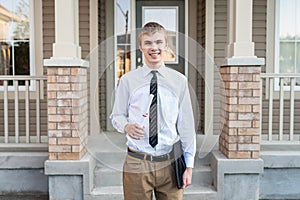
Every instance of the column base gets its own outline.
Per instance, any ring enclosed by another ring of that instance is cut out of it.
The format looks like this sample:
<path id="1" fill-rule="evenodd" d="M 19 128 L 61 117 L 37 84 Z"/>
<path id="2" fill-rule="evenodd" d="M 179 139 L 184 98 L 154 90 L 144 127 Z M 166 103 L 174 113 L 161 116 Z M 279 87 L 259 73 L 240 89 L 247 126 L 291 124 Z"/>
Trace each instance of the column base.
<path id="1" fill-rule="evenodd" d="M 77 200 L 83 200 L 85 194 L 90 194 L 91 190 L 93 186 L 93 171 L 95 167 L 95 161 L 88 153 L 80 160 L 47 160 L 45 163 L 45 174 L 49 176 L 49 199 L 58 200 L 72 199 Z"/>
<path id="2" fill-rule="evenodd" d="M 263 159 L 227 159 L 222 153 L 218 151 L 214 151 L 212 154 L 211 164 L 213 173 L 214 185 L 218 191 L 218 195 L 217 199 L 232 200 L 259 200 L 259 178 L 261 173 L 263 173 Z"/>

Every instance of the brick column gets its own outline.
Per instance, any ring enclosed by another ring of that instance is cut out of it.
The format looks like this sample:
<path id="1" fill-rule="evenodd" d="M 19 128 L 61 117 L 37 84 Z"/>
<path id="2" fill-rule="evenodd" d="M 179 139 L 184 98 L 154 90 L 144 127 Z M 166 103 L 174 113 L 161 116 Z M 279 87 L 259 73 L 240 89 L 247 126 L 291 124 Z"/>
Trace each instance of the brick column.
<path id="1" fill-rule="evenodd" d="M 88 134 L 88 107 L 87 84 L 87 67 L 76 67 L 64 66 L 60 67 L 54 66 L 48 66 L 47 71 L 48 80 L 47 78 L 48 106 L 48 126 L 49 148 L 49 160 L 80 160 L 86 151 L 87 138 Z"/>
<path id="2" fill-rule="evenodd" d="M 219 144 L 219 150 L 228 158 L 241 158 L 246 159 L 259 158 L 260 153 L 260 85 L 260 74 L 261 70 L 260 66 L 223 66 L 221 69 L 221 76 L 224 83 L 221 92 L 222 100 L 221 104 L 222 112 L 221 116 L 222 124 L 222 129 Z"/>

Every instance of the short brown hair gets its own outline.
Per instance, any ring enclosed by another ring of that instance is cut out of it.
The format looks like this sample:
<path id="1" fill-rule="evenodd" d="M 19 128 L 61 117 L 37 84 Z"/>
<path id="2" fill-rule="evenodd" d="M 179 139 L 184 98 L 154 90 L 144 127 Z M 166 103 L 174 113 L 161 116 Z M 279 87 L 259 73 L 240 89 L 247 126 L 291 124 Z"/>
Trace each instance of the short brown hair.
<path id="1" fill-rule="evenodd" d="M 149 22 L 145 24 L 141 30 L 138 36 L 138 41 L 140 45 L 141 39 L 141 37 L 146 34 L 148 35 L 153 34 L 157 32 L 161 32 L 164 33 L 165 37 L 165 41 L 167 44 L 167 38 L 166 29 L 160 24 L 156 22 Z"/>

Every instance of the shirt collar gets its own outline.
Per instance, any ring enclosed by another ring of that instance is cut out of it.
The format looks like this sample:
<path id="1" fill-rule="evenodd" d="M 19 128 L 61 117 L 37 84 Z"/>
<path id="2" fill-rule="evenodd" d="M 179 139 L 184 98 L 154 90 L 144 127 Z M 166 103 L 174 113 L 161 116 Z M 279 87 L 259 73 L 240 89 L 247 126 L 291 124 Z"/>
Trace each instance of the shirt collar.
<path id="1" fill-rule="evenodd" d="M 143 76 L 145 77 L 155 69 L 152 69 L 148 66 L 145 64 L 143 66 Z M 164 63 L 163 62 L 162 66 L 157 69 L 154 70 L 158 71 L 158 73 L 164 77 L 166 74 L 165 75 L 166 71 L 166 67 Z"/>

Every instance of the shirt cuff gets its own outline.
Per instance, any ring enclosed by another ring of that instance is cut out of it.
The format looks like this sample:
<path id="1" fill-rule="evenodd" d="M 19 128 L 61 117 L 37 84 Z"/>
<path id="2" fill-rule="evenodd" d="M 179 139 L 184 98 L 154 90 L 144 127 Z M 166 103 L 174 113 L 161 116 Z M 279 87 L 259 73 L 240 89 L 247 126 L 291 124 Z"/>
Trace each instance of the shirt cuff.
<path id="1" fill-rule="evenodd" d="M 194 168 L 194 157 L 187 154 L 183 157 L 185 158 L 186 166 L 186 167 L 193 168 Z"/>

